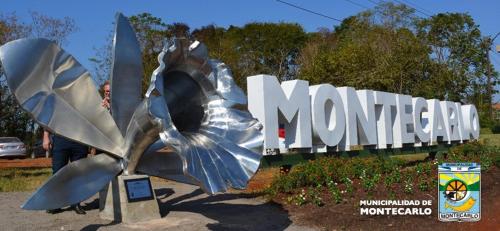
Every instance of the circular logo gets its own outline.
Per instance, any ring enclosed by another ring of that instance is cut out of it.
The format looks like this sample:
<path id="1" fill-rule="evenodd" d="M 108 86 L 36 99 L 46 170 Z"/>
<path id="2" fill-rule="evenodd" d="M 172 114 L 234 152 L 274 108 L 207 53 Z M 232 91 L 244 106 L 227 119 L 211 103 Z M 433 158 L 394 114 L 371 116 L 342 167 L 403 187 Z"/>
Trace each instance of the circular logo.
<path id="1" fill-rule="evenodd" d="M 463 182 L 459 180 L 452 180 L 446 185 L 446 189 L 445 194 L 447 199 L 453 201 L 459 201 L 463 199 L 464 199 L 467 194 L 467 185 Z"/>

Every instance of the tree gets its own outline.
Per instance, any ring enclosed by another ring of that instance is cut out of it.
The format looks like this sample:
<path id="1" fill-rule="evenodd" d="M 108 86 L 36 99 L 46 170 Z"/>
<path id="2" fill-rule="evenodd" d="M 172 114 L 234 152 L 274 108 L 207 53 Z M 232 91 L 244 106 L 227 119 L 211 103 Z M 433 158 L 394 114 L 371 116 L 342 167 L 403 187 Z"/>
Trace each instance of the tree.
<path id="1" fill-rule="evenodd" d="M 485 69 L 486 81 L 485 85 L 486 89 L 487 105 L 488 107 L 486 111 L 488 112 L 487 118 L 493 123 L 495 119 L 493 112 L 493 95 L 497 92 L 494 87 L 499 79 L 498 72 L 494 71 L 494 67 L 490 60 L 490 49 L 493 45 L 493 41 L 500 35 L 500 31 L 492 38 L 491 36 L 487 36 L 483 38 L 482 47 L 484 54 L 486 62 L 487 63 Z M 500 123 L 500 121 L 496 121 L 496 123 Z"/>
<path id="2" fill-rule="evenodd" d="M 441 13 L 426 19 L 421 20 L 418 24 L 418 36 L 428 44 L 432 50 L 433 58 L 437 63 L 446 65 L 447 69 L 442 73 L 438 72 L 434 74 L 434 78 L 442 79 L 441 83 L 445 99 L 456 101 L 467 98 L 467 95 L 472 91 L 471 87 L 476 80 L 482 78 L 487 65 L 484 55 L 484 48 L 482 48 L 482 37 L 478 25 L 476 25 L 470 15 L 461 13 Z"/>
<path id="3" fill-rule="evenodd" d="M 164 45 L 164 40 L 168 38 L 169 34 L 167 30 L 167 24 L 163 22 L 161 18 L 155 17 L 148 13 L 144 13 L 136 15 L 129 17 L 130 22 L 134 28 L 137 38 L 139 42 L 142 54 L 142 59 L 144 71 L 142 88 L 144 93 L 147 89 L 150 79 L 152 73 L 158 66 L 157 56 L 161 51 Z"/>
<path id="4" fill-rule="evenodd" d="M 422 85 L 428 75 L 428 68 L 430 63 L 428 47 L 415 36 L 411 28 L 406 27 L 416 19 L 412 15 L 413 11 L 405 7 L 391 4 L 383 4 L 374 10 L 363 12 L 358 15 L 347 18 L 333 32 L 326 30 L 311 37 L 302 51 L 299 59 L 301 66 L 299 78 L 309 80 L 311 84 L 330 83 L 337 86 L 349 86 L 361 89 L 365 88 L 404 94 L 422 95 L 417 86 Z"/>
<path id="5" fill-rule="evenodd" d="M 26 138 L 27 127 L 30 122 L 29 117 L 22 111 L 7 87 L 6 81 L 0 62 L 0 136 L 15 136 L 17 137 Z M 31 27 L 28 25 L 20 21 L 18 17 L 13 13 L 5 15 L 0 15 L 0 46 L 7 42 L 23 37 L 29 36 L 31 32 Z"/>
<path id="6" fill-rule="evenodd" d="M 226 48 L 224 45 L 225 41 L 224 40 L 224 36 L 227 30 L 226 29 L 212 24 L 213 25 L 204 26 L 199 29 L 193 30 L 192 35 L 193 38 L 205 44 L 208 48 L 209 52 L 209 56 L 212 58 L 221 59 L 228 54 L 226 54 Z"/>
<path id="7" fill-rule="evenodd" d="M 494 71 L 488 57 L 489 46 L 488 37 L 483 37 L 479 28 L 470 15 L 463 13 L 442 13 L 420 21 L 418 24 L 418 36 L 426 42 L 431 47 L 433 60 L 439 65 L 444 66 L 440 70 L 435 72 L 433 76 L 435 84 L 439 85 L 444 99 L 455 101 L 461 101 L 475 104 L 478 109 L 482 125 L 486 126 L 491 123 L 489 113 L 491 106 L 493 92 L 488 90 L 489 84 L 497 80 L 498 76 Z"/>
<path id="8" fill-rule="evenodd" d="M 284 23 L 250 23 L 241 27 L 231 26 L 227 29 L 211 25 L 200 28 L 193 31 L 192 37 L 205 43 L 209 50 L 210 58 L 216 58 L 227 64 L 231 68 L 235 81 L 242 89 L 246 89 L 246 77 L 257 74 L 269 74 L 274 75 L 283 80 L 293 79 L 296 78 L 297 70 L 298 66 L 297 59 L 300 49 L 304 46 L 307 36 L 302 27 L 298 24 Z"/>
<path id="9" fill-rule="evenodd" d="M 99 84 L 103 84 L 107 80 L 108 80 L 111 72 L 112 62 L 113 60 L 112 55 L 113 37 L 113 33 L 110 31 L 107 36 L 106 43 L 102 46 L 98 48 L 94 47 L 95 56 L 88 59 L 93 65 L 92 70 L 93 68 L 92 75 L 95 80 Z"/>
<path id="10" fill-rule="evenodd" d="M 231 51 L 238 54 L 235 60 L 226 61 L 235 71 L 237 79 L 261 73 L 274 75 L 283 80 L 294 79 L 296 75 L 296 59 L 300 50 L 304 46 L 306 39 L 306 34 L 301 26 L 297 24 L 285 23 L 249 23 L 241 28 L 235 27 L 230 27 L 227 32 L 225 39 L 232 47 L 230 47 Z M 246 81 L 238 81 L 241 83 Z"/>
<path id="11" fill-rule="evenodd" d="M 65 17 L 61 19 L 51 17 L 41 14 L 37 12 L 30 12 L 32 20 L 31 30 L 32 34 L 32 37 L 39 38 L 45 38 L 51 40 L 55 42 L 60 46 L 64 46 L 67 41 L 68 36 L 74 32 L 78 31 L 78 27 L 76 25 L 74 20 L 68 17 Z"/>
<path id="12" fill-rule="evenodd" d="M 297 67 L 296 58 L 306 39 L 306 34 L 301 26 L 297 24 L 281 23 L 250 23 L 241 28 L 232 26 L 227 29 L 211 25 L 205 26 L 190 32 L 190 27 L 183 23 L 177 23 L 167 24 L 160 19 L 146 12 L 128 18 L 134 28 L 141 47 L 144 72 L 143 90 L 145 91 L 149 83 L 150 75 L 158 66 L 157 57 L 164 45 L 163 40 L 175 37 L 182 37 L 191 40 L 197 39 L 206 44 L 209 50 L 210 58 L 218 59 L 229 65 L 233 72 L 236 82 L 245 90 L 247 76 L 262 73 L 278 75 L 281 79 L 292 79 L 296 77 Z M 100 49 L 92 60 L 96 63 L 96 73 L 102 73 L 109 72 L 107 60 L 104 56 L 110 57 L 110 45 Z"/>

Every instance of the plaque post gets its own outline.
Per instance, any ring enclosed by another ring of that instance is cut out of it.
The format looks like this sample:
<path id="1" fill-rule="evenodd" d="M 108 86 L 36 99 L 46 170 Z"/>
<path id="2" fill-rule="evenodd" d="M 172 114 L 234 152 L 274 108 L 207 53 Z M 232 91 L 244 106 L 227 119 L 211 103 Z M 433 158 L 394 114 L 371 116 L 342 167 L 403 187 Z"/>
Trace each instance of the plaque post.
<path id="1" fill-rule="evenodd" d="M 100 217 L 104 219 L 127 223 L 132 223 L 157 219 L 161 218 L 158 205 L 154 191 L 151 184 L 149 176 L 145 175 L 121 175 L 113 179 L 109 185 L 99 192 Z"/>

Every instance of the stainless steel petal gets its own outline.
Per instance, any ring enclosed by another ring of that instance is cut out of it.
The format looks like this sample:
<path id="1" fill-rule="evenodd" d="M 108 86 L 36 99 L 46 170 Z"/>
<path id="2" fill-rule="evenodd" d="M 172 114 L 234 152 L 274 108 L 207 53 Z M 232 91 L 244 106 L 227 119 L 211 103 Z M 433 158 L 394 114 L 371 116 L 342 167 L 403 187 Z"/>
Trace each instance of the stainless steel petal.
<path id="1" fill-rule="evenodd" d="M 111 91 L 111 111 L 114 119 L 123 136 L 125 136 L 126 130 L 135 109 L 141 103 L 141 97 L 143 73 L 143 67 L 140 46 L 132 27 L 126 18 L 119 12 L 116 17 L 115 32 L 113 43 L 113 63 L 110 81 Z"/>
<path id="2" fill-rule="evenodd" d="M 106 154 L 102 154 L 83 159 L 70 163 L 60 170 L 54 175 L 29 198 L 21 207 L 28 210 L 40 210 L 62 208 L 82 201 L 88 199 L 108 184 L 121 170 L 120 161 Z"/>
<path id="3" fill-rule="evenodd" d="M 185 40 L 176 39 L 159 54 L 160 66 L 153 74 L 147 96 L 150 101 L 150 110 L 151 115 L 161 128 L 160 137 L 163 142 L 174 149 L 182 163 L 182 168 L 185 175 L 190 178 L 206 192 L 210 194 L 226 191 L 228 187 L 244 188 L 258 168 L 262 155 L 249 149 L 261 147 L 263 139 L 260 131 L 262 127 L 249 113 L 232 108 L 233 105 L 247 103 L 244 94 L 233 82 L 228 68 L 220 62 L 209 61 L 206 56 L 206 48 L 197 42 L 188 47 Z M 149 162 L 145 170 L 159 169 L 153 162 Z M 170 167 L 178 170 L 180 167 Z"/>
<path id="4" fill-rule="evenodd" d="M 217 84 L 216 86 L 218 94 L 223 98 L 235 104 L 247 104 L 247 100 L 245 95 L 243 91 L 236 84 L 233 79 L 232 74 L 230 70 L 227 65 L 219 61 L 215 60 L 211 60 L 210 64 L 215 71 L 216 74 Z"/>
<path id="5" fill-rule="evenodd" d="M 15 97 L 22 107 L 42 126 L 55 133 L 75 141 L 95 147 L 118 156 L 122 156 L 124 140 L 109 112 L 100 106 L 102 100 L 92 79 L 87 71 L 71 56 L 54 43 L 45 39 L 20 39 L 8 43 L 0 47 L 0 58 L 10 90 L 14 93 Z"/>
<path id="6" fill-rule="evenodd" d="M 190 178 L 184 175 L 183 170 L 183 164 L 181 159 L 177 153 L 175 153 L 173 149 L 168 147 L 159 139 L 149 147 L 141 157 L 137 166 L 136 171 L 142 173 L 150 175 L 183 183 L 196 185 L 196 183 Z"/>
<path id="7" fill-rule="evenodd" d="M 124 158 L 126 166 L 124 174 L 133 174 L 140 159 L 143 154 L 151 144 L 153 144 L 158 138 L 160 130 L 160 127 L 154 117 L 151 116 L 149 111 L 150 105 L 150 100 L 146 99 L 139 105 L 134 114 L 127 129 L 127 134 L 125 138 L 126 142 L 126 147 L 127 152 Z"/>

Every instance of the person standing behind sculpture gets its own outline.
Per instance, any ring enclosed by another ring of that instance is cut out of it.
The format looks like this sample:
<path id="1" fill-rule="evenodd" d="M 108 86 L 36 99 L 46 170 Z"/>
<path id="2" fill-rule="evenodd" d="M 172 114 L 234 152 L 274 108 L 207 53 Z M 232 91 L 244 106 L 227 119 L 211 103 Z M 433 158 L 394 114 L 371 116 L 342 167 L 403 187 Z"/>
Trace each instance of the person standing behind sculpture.
<path id="1" fill-rule="evenodd" d="M 106 80 L 101 87 L 101 88 L 103 92 L 103 99 L 101 103 L 101 106 L 105 108 L 110 112 L 110 84 L 108 80 Z M 100 150 L 98 152 L 96 148 L 92 147 L 90 150 L 90 154 L 93 155 L 94 155 L 104 152 Z"/>
<path id="2" fill-rule="evenodd" d="M 48 131 L 44 131 L 43 140 L 43 148 L 48 151 L 50 150 L 52 154 L 52 166 L 53 174 L 55 174 L 62 168 L 67 165 L 69 161 L 73 162 L 83 158 L 86 158 L 88 153 L 88 147 L 86 146 L 68 139 L 54 134 L 50 134 Z M 71 206 L 72 209 L 78 214 L 86 214 L 85 210 L 80 206 L 80 202 Z M 47 210 L 47 212 L 52 214 L 62 212 L 62 209 L 58 208 L 60 209 Z"/>
<path id="3" fill-rule="evenodd" d="M 104 93 L 104 97 L 102 101 L 101 106 L 105 108 L 109 111 L 110 111 L 110 82 L 106 80 L 102 86 L 102 88 Z"/>

